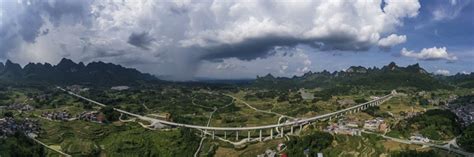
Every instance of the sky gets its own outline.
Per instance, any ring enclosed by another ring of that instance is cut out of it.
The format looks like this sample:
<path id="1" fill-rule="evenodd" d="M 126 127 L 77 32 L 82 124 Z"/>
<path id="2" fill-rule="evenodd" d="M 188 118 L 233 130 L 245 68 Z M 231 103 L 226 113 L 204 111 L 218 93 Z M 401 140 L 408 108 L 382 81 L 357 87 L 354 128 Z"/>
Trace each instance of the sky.
<path id="1" fill-rule="evenodd" d="M 474 2 L 469 0 L 319 0 L 312 1 L 308 0 L 209 0 L 203 1 L 181 0 L 122 0 L 118 1 L 68 0 L 0 0 L 0 62 L 8 60 L 25 65 L 30 62 L 49 63 L 56 64 L 63 58 L 69 58 L 76 62 L 104 61 L 138 69 L 165 79 L 176 80 L 192 80 L 198 78 L 231 79 L 253 78 L 270 73 L 275 76 L 289 77 L 303 74 L 310 71 L 335 70 L 343 70 L 351 66 L 381 67 L 393 61 L 402 66 L 418 63 L 430 72 L 445 75 L 460 73 L 469 73 L 474 71 Z"/>

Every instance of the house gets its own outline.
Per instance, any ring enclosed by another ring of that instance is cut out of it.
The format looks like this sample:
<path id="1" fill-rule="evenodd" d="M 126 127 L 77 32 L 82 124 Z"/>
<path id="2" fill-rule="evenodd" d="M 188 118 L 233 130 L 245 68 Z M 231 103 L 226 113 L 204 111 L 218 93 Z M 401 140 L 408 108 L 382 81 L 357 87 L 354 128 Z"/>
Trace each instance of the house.
<path id="1" fill-rule="evenodd" d="M 385 132 L 388 128 L 388 127 L 383 118 L 377 117 L 376 119 L 368 120 L 365 121 L 363 128 L 369 130 L 374 131 Z"/>
<path id="2" fill-rule="evenodd" d="M 115 86 L 110 88 L 113 90 L 122 91 L 124 90 L 127 90 L 131 87 L 127 86 Z"/>
<path id="3" fill-rule="evenodd" d="M 355 128 L 348 127 L 344 125 L 340 125 L 332 124 L 333 125 L 329 125 L 324 131 L 335 134 L 340 134 L 354 136 L 359 136 L 361 135 L 361 131 L 359 129 Z"/>
<path id="4" fill-rule="evenodd" d="M 413 142 L 427 143 L 430 142 L 430 139 L 421 135 L 422 134 L 416 134 L 412 136 L 411 135 L 410 140 Z"/>

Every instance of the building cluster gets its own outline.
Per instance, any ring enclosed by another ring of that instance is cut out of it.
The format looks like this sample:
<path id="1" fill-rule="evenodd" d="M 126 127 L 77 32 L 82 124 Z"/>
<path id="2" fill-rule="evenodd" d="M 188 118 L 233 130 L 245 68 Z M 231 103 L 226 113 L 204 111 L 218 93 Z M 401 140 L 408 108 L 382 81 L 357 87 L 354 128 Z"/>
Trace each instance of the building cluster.
<path id="1" fill-rule="evenodd" d="M 34 107 L 30 105 L 26 104 L 16 103 L 12 104 L 11 104 L 6 107 L 7 110 L 13 110 L 26 111 L 30 111 L 34 109 Z"/>
<path id="2" fill-rule="evenodd" d="M 9 117 L 5 117 L 5 118 L 0 119 L 0 138 L 6 138 L 6 137 L 14 135 L 16 132 L 20 132 L 31 137 L 36 137 L 38 134 L 40 130 L 39 124 L 37 120 L 33 120 L 28 118 L 21 120 L 16 120 L 13 118 Z"/>
<path id="3" fill-rule="evenodd" d="M 130 87 L 128 86 L 115 86 L 110 88 L 112 89 L 110 90 L 114 90 L 121 91 L 130 89 Z"/>
<path id="4" fill-rule="evenodd" d="M 457 117 L 461 119 L 464 126 L 467 126 L 473 123 L 474 123 L 474 103 L 472 104 L 451 104 L 448 106 L 449 110 L 457 115 Z"/>
<path id="5" fill-rule="evenodd" d="M 366 120 L 364 124 L 363 128 L 372 131 L 383 132 L 387 132 L 388 130 L 388 126 L 386 122 L 385 122 L 383 118 L 379 117 L 375 118 L 377 119 Z"/>
<path id="6" fill-rule="evenodd" d="M 43 117 L 50 120 L 54 120 L 67 121 L 71 120 L 72 117 L 70 113 L 65 110 L 58 112 L 55 111 L 51 112 L 44 112 L 40 115 Z"/>
<path id="7" fill-rule="evenodd" d="M 81 113 L 77 116 L 77 119 L 87 121 L 92 122 L 103 123 L 101 122 L 105 121 L 105 116 L 102 112 L 94 111 L 85 111 Z"/>
<path id="8" fill-rule="evenodd" d="M 86 88 L 79 85 L 70 85 L 72 86 L 67 86 L 66 89 L 68 90 L 76 93 L 80 92 L 84 92 L 89 90 L 89 88 Z"/>
<path id="9" fill-rule="evenodd" d="M 355 136 L 360 136 L 361 134 L 361 130 L 357 128 L 359 127 L 359 126 L 357 121 L 353 121 L 342 119 L 340 120 L 339 120 L 337 124 L 330 124 L 324 131 L 335 134 L 339 134 Z"/>

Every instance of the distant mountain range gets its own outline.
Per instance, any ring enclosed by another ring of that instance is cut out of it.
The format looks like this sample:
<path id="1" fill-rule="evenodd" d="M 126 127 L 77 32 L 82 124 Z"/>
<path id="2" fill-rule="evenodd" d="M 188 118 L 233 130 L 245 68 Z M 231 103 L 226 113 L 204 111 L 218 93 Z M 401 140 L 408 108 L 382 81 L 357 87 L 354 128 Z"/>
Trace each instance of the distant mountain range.
<path id="1" fill-rule="evenodd" d="M 42 63 L 30 63 L 22 68 L 19 64 L 7 60 L 5 64 L 0 63 L 0 80 L 5 83 L 43 83 L 66 84 L 80 84 L 103 85 L 123 85 L 132 84 L 144 81 L 151 81 L 158 80 L 157 78 L 149 74 L 142 73 L 135 69 L 122 67 L 122 66 L 110 63 L 98 62 L 92 62 L 86 65 L 81 62 L 80 63 L 76 63 L 69 59 L 64 58 L 56 65 L 52 65 L 48 63 L 40 64 Z"/>
<path id="2" fill-rule="evenodd" d="M 208 79 L 189 83 L 236 84 L 245 84 L 259 88 L 276 89 L 310 88 L 321 87 L 325 88 L 344 87 L 356 87 L 380 89 L 392 89 L 400 87 L 413 87 L 427 90 L 432 89 L 461 87 L 474 88 L 474 73 L 468 74 L 458 74 L 451 76 L 446 76 L 436 75 L 429 73 L 417 64 L 410 65 L 406 67 L 401 67 L 392 62 L 381 68 L 374 67 L 370 68 L 359 66 L 351 66 L 347 70 L 330 72 L 325 70 L 321 72 L 308 72 L 301 76 L 295 76 L 291 78 L 285 77 L 275 77 L 271 74 L 261 77 L 257 76 L 256 80 L 216 80 Z M 7 60 L 5 64 L 0 62 L 0 83 L 5 84 L 39 83 L 62 84 L 117 85 L 131 85 L 140 83 L 155 82 L 166 83 L 154 76 L 146 73 L 142 73 L 136 69 L 123 67 L 123 66 L 110 63 L 98 62 L 92 62 L 86 65 L 82 62 L 76 63 L 69 59 L 64 58 L 56 65 L 52 65 L 48 63 L 30 63 L 22 68 L 19 64 Z"/>
<path id="3" fill-rule="evenodd" d="M 452 76 L 442 76 L 429 73 L 417 64 L 410 65 L 406 67 L 397 66 L 393 61 L 391 63 L 381 68 L 374 67 L 372 68 L 368 68 L 360 66 L 350 66 L 347 70 L 343 71 L 327 72 L 329 71 L 315 72 L 308 72 L 301 76 L 295 76 L 291 78 L 281 77 L 275 77 L 270 74 L 257 78 L 254 84 L 259 87 L 266 88 L 281 88 L 285 89 L 292 88 L 306 88 L 325 87 L 329 88 L 336 87 L 358 87 L 378 89 L 394 89 L 400 87 L 413 87 L 426 90 L 444 88 L 452 88 L 456 86 L 467 87 L 474 87 L 474 74 L 459 74 Z"/>

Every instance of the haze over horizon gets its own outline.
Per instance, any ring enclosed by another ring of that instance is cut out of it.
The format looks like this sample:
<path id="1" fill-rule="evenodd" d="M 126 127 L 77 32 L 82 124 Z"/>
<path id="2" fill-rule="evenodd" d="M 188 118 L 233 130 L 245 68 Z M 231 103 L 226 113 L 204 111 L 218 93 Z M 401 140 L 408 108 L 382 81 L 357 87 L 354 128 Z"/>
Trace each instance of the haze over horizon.
<path id="1" fill-rule="evenodd" d="M 11 60 L 25 65 L 29 62 L 48 62 L 56 65 L 63 57 L 69 58 L 76 62 L 104 61 L 135 68 L 159 76 L 168 76 L 174 80 L 187 80 L 199 77 L 226 79 L 254 78 L 269 73 L 279 76 L 287 76 L 300 75 L 309 71 L 341 70 L 353 65 L 359 65 L 367 67 L 380 67 L 393 61 L 402 66 L 418 63 L 430 72 L 444 75 L 474 71 L 474 19 L 474 5 L 473 1 L 454 0 L 448 1 L 382 0 L 338 1 L 205 1 L 201 2 L 179 1 L 134 1 L 112 2 L 86 0 L 82 1 L 46 1 L 41 0 L 23 1 L 4 0 L 0 2 L 0 61 Z"/>

